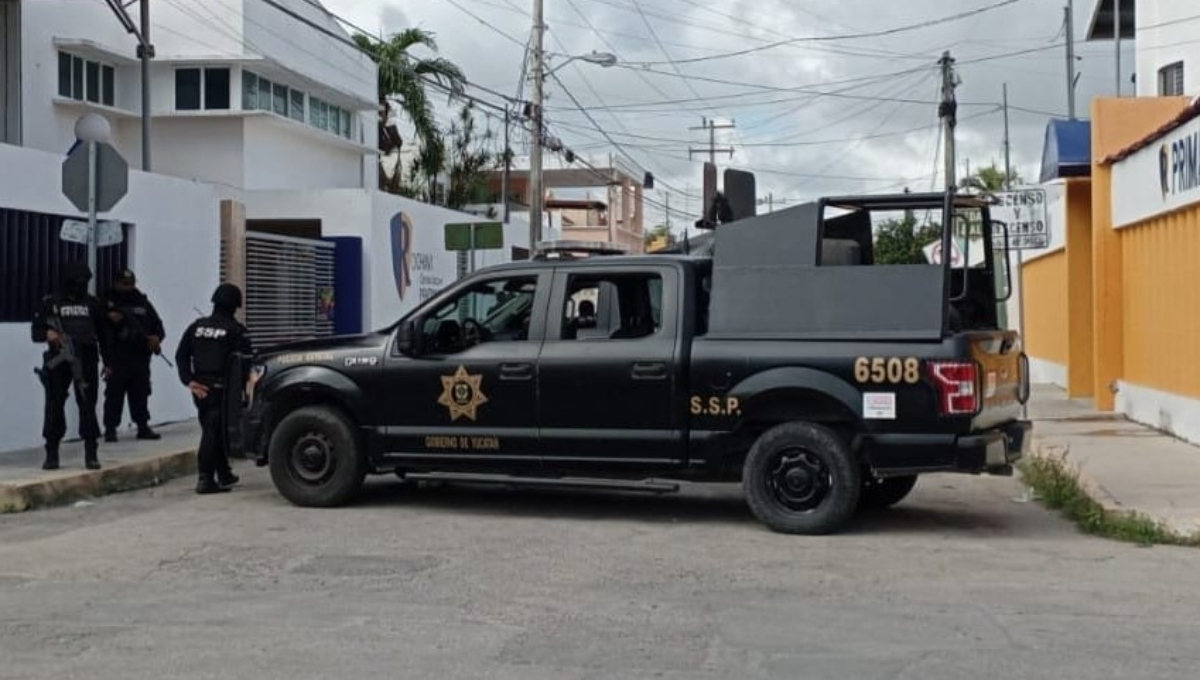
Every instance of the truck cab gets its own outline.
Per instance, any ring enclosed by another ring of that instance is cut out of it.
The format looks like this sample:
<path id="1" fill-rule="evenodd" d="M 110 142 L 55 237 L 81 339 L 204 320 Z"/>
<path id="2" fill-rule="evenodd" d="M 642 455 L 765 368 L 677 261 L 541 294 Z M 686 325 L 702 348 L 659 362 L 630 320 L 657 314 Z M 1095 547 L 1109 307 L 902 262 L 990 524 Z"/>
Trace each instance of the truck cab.
<path id="1" fill-rule="evenodd" d="M 986 201 L 949 194 L 832 198 L 722 225 L 696 251 L 631 256 L 539 257 L 481 270 L 451 285 L 394 324 L 373 333 L 272 348 L 256 358 L 244 431 L 250 449 L 288 500 L 304 506 L 333 506 L 350 501 L 367 474 L 396 474 L 403 478 L 668 491 L 687 481 L 740 483 L 753 513 L 770 528 L 787 533 L 826 533 L 843 528 L 861 506 L 888 506 L 903 499 L 920 475 L 945 472 L 1009 474 L 1027 446 L 1030 424 L 1020 418 L 1029 378 L 1017 333 L 999 328 L 997 282 L 1008 256 L 995 252 Z M 875 215 L 897 210 L 942 212 L 946 253 L 957 226 L 978 231 L 978 266 L 952 267 L 950 262 L 875 263 Z"/>

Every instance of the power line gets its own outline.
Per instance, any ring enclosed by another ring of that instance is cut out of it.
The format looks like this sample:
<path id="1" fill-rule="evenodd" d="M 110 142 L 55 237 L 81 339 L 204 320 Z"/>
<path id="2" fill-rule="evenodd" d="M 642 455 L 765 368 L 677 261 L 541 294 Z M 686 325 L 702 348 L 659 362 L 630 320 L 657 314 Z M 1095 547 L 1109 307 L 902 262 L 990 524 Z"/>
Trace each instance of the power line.
<path id="1" fill-rule="evenodd" d="M 731 58 L 773 49 L 783 46 L 806 42 L 819 42 L 881 37 L 909 31 L 921 29 L 974 16 L 1023 1 L 1021 0 L 1003 0 L 990 5 L 940 18 L 894 28 L 874 31 L 827 36 L 809 36 L 786 39 L 750 48 L 701 57 L 661 62 L 640 62 L 640 65 L 647 66 L 661 65 L 666 63 L 677 64 L 703 62 Z"/>

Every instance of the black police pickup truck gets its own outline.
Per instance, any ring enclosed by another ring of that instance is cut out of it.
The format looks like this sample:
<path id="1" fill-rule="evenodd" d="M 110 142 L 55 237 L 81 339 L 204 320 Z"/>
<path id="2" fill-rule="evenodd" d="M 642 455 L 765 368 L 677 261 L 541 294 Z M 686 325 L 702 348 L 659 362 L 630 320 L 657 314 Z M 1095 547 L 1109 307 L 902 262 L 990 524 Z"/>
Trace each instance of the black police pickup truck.
<path id="1" fill-rule="evenodd" d="M 677 481 L 740 482 L 750 509 L 768 528 L 785 533 L 826 533 L 840 530 L 859 507 L 887 507 L 905 497 L 921 474 L 943 472 L 1009 474 L 1026 447 L 1031 425 L 1020 417 L 1028 392 L 1027 364 L 1016 332 L 998 329 L 997 273 L 1010 267 L 1003 233 L 994 249 L 986 201 L 947 193 L 825 199 L 719 226 L 702 253 L 536 258 L 480 270 L 449 286 L 387 329 L 363 335 L 309 341 L 272 348 L 255 359 L 242 439 L 286 499 L 301 506 L 334 506 L 350 501 L 368 474 L 392 473 L 411 479 L 660 491 L 677 491 Z M 951 253 L 954 233 L 975 233 L 983 238 L 962 240 L 964 264 L 875 264 L 872 233 L 882 216 L 927 211 L 950 218 L 936 247 Z"/>

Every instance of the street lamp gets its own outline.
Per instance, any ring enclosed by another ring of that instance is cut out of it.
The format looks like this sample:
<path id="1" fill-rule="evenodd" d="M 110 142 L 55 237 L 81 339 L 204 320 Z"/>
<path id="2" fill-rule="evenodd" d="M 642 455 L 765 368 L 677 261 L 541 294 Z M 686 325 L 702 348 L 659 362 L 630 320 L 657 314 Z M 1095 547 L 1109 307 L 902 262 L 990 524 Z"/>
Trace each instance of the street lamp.
<path id="1" fill-rule="evenodd" d="M 545 72 L 541 47 L 541 30 L 535 30 L 534 79 L 532 112 L 533 124 L 530 165 L 530 186 L 531 194 L 530 217 L 530 254 L 534 251 L 536 244 L 540 241 L 543 215 L 542 141 L 543 119 L 542 113 L 543 95 L 543 83 L 545 78 L 572 61 L 580 60 L 605 68 L 614 66 L 619 59 L 612 53 L 591 52 L 587 54 L 571 56 L 550 70 Z M 540 16 L 535 19 L 535 26 L 540 27 L 542 22 Z M 540 7 L 541 3 L 535 3 Z"/>

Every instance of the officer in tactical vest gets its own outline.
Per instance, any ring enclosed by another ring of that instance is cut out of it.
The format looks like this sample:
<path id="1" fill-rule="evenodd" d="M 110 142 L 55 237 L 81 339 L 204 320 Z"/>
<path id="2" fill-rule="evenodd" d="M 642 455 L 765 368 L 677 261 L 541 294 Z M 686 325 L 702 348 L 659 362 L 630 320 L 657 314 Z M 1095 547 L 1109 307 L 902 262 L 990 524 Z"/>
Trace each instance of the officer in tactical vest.
<path id="1" fill-rule="evenodd" d="M 227 491 L 240 480 L 233 473 L 229 463 L 225 414 L 229 411 L 226 400 L 239 396 L 248 376 L 248 364 L 236 360 L 235 354 L 250 355 L 252 350 L 248 329 L 233 316 L 242 303 L 242 292 L 236 285 L 225 283 L 217 287 L 211 299 L 213 306 L 212 314 L 194 321 L 183 334 L 175 355 L 180 381 L 192 391 L 202 429 L 201 439 L 197 455 L 199 476 L 196 493 L 205 494 Z M 247 366 L 236 374 L 232 369 L 238 365 Z"/>
<path id="2" fill-rule="evenodd" d="M 105 391 L 104 414 L 105 441 L 116 443 L 124 402 L 128 398 L 131 419 L 137 425 L 137 439 L 157 440 L 162 437 L 149 427 L 148 399 L 151 392 L 151 359 L 154 354 L 161 354 L 161 343 L 165 335 L 162 320 L 146 295 L 136 287 L 136 276 L 126 268 L 118 276 L 103 300 L 107 313 L 113 340 L 112 361 L 107 365 L 110 370 Z"/>
<path id="3" fill-rule="evenodd" d="M 108 365 L 110 343 L 104 311 L 100 301 L 86 290 L 93 273 L 85 263 L 65 263 L 61 270 L 62 285 L 57 292 L 42 299 L 32 321 L 31 335 L 34 343 L 47 343 L 48 348 L 43 355 L 43 366 L 36 369 L 45 391 L 43 434 L 45 442 L 45 457 L 43 469 L 51 470 L 59 468 L 59 445 L 66 432 L 65 405 L 69 389 L 73 390 L 79 413 L 79 433 L 85 444 L 85 464 L 88 469 L 100 469 L 97 456 L 99 429 L 96 414 L 100 358 Z"/>

